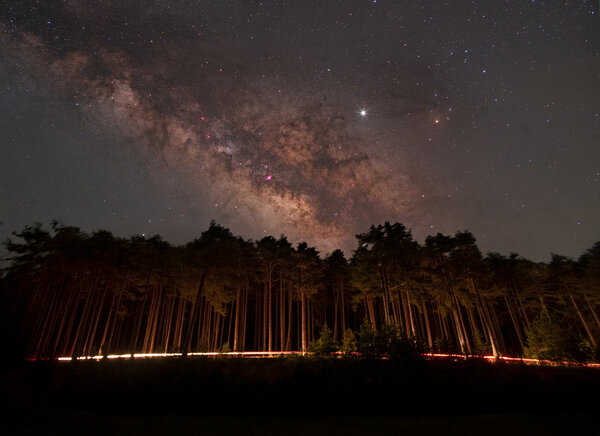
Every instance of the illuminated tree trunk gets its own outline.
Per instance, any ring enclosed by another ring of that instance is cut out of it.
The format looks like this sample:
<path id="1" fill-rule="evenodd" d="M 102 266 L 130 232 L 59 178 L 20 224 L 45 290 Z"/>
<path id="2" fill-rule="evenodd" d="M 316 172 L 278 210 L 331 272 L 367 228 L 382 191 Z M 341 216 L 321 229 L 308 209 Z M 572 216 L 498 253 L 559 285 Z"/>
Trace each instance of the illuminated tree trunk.
<path id="1" fill-rule="evenodd" d="M 280 308 L 281 304 L 280 299 L 281 301 L 281 281 L 280 284 L 278 291 L 274 293 L 275 297 L 274 305 L 273 336 L 273 349 L 277 350 L 279 346 L 280 348 L 281 337 L 280 333 L 281 329 Z"/>
<path id="2" fill-rule="evenodd" d="M 587 334 L 593 346 L 596 347 L 597 345 L 596 341 L 587 323 L 573 297 L 571 293 L 567 293 L 574 307 L 579 318 L 582 323 Z"/>
<path id="3" fill-rule="evenodd" d="M 234 306 L 237 306 L 236 300 L 231 303 L 230 311 L 229 309 L 228 314 L 228 323 L 227 340 L 226 342 L 229 347 L 230 345 L 228 344 L 232 344 L 232 338 L 231 338 L 233 330 L 232 328 L 234 316 Z M 237 312 L 237 307 L 235 312 L 236 314 Z"/>
<path id="4" fill-rule="evenodd" d="M 242 299 L 242 287 L 238 285 L 236 295 L 236 300 L 237 304 L 235 306 L 235 321 L 233 329 L 233 351 L 239 351 L 239 343 L 240 323 L 240 319 L 241 315 L 240 308 L 243 304 Z"/>
<path id="5" fill-rule="evenodd" d="M 441 324 L 443 329 L 443 335 L 446 341 L 449 343 L 451 339 L 450 329 L 449 322 L 449 317 L 446 313 L 446 315 L 440 315 Z"/>
<path id="6" fill-rule="evenodd" d="M 272 308 L 272 280 L 273 279 L 269 278 L 268 285 L 268 295 L 267 299 L 268 303 L 267 308 L 268 338 L 268 351 L 272 351 L 273 341 L 273 331 Z"/>
<path id="7" fill-rule="evenodd" d="M 593 316 L 598 327 L 599 329 L 600 327 L 600 320 L 593 306 L 589 300 L 587 296 L 584 295 L 585 300 Z"/>
<path id="8" fill-rule="evenodd" d="M 340 298 L 341 320 L 341 332 L 343 333 L 346 329 L 346 313 L 344 297 L 344 283 L 342 279 L 340 279 L 339 289 L 340 291 Z"/>
<path id="9" fill-rule="evenodd" d="M 509 315 L 518 338 L 521 349 L 522 351 L 525 347 L 525 343 L 521 329 L 519 325 L 516 317 L 511 307 L 509 300 L 505 294 L 503 295 L 508 311 Z"/>
<path id="10" fill-rule="evenodd" d="M 403 328 L 402 322 L 401 307 L 400 300 L 398 292 L 396 292 L 392 299 L 392 312 L 394 323 L 395 326 Z"/>
<path id="11" fill-rule="evenodd" d="M 179 291 L 177 297 L 178 301 L 178 305 L 177 316 L 175 325 L 175 329 L 174 344 L 176 350 L 181 351 L 183 332 L 184 319 L 185 309 L 185 299 L 181 297 Z"/>
<path id="12" fill-rule="evenodd" d="M 71 306 L 75 293 L 73 290 L 69 290 L 68 294 L 69 296 L 62 314 L 60 323 L 56 335 L 52 352 L 50 357 L 55 357 L 58 352 L 59 348 L 63 338 L 62 333 L 65 326 L 67 322 L 69 315 Z"/>
<path id="13" fill-rule="evenodd" d="M 202 298 L 201 303 L 201 308 L 198 312 L 199 316 L 198 322 L 199 328 L 197 336 L 197 347 L 196 347 L 198 351 L 206 351 L 210 350 L 211 346 L 211 341 L 213 329 L 213 312 L 212 308 L 208 302 L 206 298 Z"/>
<path id="14" fill-rule="evenodd" d="M 156 301 L 154 309 L 153 320 L 151 327 L 151 331 L 149 337 L 148 352 L 153 354 L 154 350 L 154 346 L 156 339 L 160 313 L 163 306 L 162 301 L 163 288 L 161 286 L 157 286 L 156 295 Z"/>
<path id="15" fill-rule="evenodd" d="M 284 285 L 283 275 L 280 270 L 280 276 L 279 280 L 280 286 L 280 295 L 281 293 L 279 304 L 280 331 L 280 349 L 283 350 L 285 349 L 286 335 L 286 302 L 287 294 Z"/>
<path id="16" fill-rule="evenodd" d="M 387 278 L 384 268 L 380 272 L 381 285 L 383 292 L 382 300 L 384 323 L 388 325 L 390 321 L 389 310 L 388 299 L 389 299 L 387 282 Z"/>
<path id="17" fill-rule="evenodd" d="M 71 349 L 69 354 L 74 358 L 75 358 L 80 354 L 77 346 L 79 342 L 79 338 L 82 333 L 83 328 L 87 322 L 89 307 L 91 303 L 93 294 L 92 290 L 95 286 L 96 281 L 94 278 L 93 284 L 89 289 L 79 322 L 73 340 Z"/>
<path id="18" fill-rule="evenodd" d="M 493 323 L 495 329 L 495 333 L 498 346 L 498 351 L 502 353 L 502 350 L 506 350 L 506 345 L 503 334 L 502 329 L 498 320 L 496 310 L 492 302 L 488 301 L 484 303 L 486 303 L 488 312 L 490 313 Z"/>
<path id="19" fill-rule="evenodd" d="M 338 323 L 339 301 L 339 297 L 338 290 L 336 286 L 334 281 L 332 281 L 333 299 L 333 334 L 334 340 L 338 340 L 339 336 L 338 329 Z"/>
<path id="20" fill-rule="evenodd" d="M 215 342 L 213 350 L 217 352 L 222 343 L 222 335 L 224 328 L 224 316 L 223 316 L 219 313 L 215 311 Z"/>
<path id="21" fill-rule="evenodd" d="M 479 307 L 482 317 L 483 324 L 488 334 L 494 358 L 498 359 L 499 355 L 498 350 L 498 343 L 496 335 L 494 330 L 493 321 L 490 315 L 489 311 L 478 290 L 472 278 L 467 278 L 468 281 L 473 292 L 475 293 L 478 307 Z"/>
<path id="22" fill-rule="evenodd" d="M 171 338 L 172 334 L 171 334 L 173 326 L 173 317 L 175 309 L 175 305 L 176 297 L 172 295 L 168 297 L 167 312 L 166 318 L 164 322 L 163 333 L 163 352 L 166 353 L 168 352 Z"/>
<path id="23" fill-rule="evenodd" d="M 96 335 L 97 329 L 105 298 L 106 290 L 106 286 L 102 294 L 98 298 L 96 302 L 96 307 L 93 312 L 92 321 L 89 328 L 84 347 L 83 352 L 86 355 L 91 355 L 91 351 L 94 339 Z"/>
<path id="24" fill-rule="evenodd" d="M 468 341 L 466 337 L 466 332 L 462 321 L 462 317 L 459 313 L 460 307 L 457 308 L 453 303 L 452 311 L 455 327 L 461 350 L 462 354 L 472 354 L 472 352 Z"/>
<path id="25" fill-rule="evenodd" d="M 303 289 L 301 292 L 301 334 L 302 352 L 306 354 L 308 346 L 307 339 L 307 325 L 306 320 L 307 322 L 306 316 L 307 318 L 306 309 L 306 297 Z"/>
<path id="26" fill-rule="evenodd" d="M 290 294 L 288 297 L 288 315 L 287 332 L 287 336 L 285 348 L 285 351 L 289 351 L 291 349 L 292 345 L 292 335 L 293 313 L 293 301 L 292 296 L 290 290 Z"/>
<path id="27" fill-rule="evenodd" d="M 136 351 L 137 344 L 142 323 L 143 313 L 144 308 L 146 299 L 146 295 L 145 292 L 142 298 L 141 304 L 138 304 L 137 312 L 136 313 L 136 318 L 134 326 L 134 331 L 132 336 L 132 340 L 130 348 L 131 353 L 134 354 Z"/>
<path id="28" fill-rule="evenodd" d="M 182 352 L 182 357 L 187 357 L 188 352 L 190 351 L 190 347 L 195 323 L 195 319 L 197 315 L 201 297 L 204 285 L 206 272 L 204 271 L 202 274 L 197 290 L 195 300 L 191 312 L 189 321 Z"/>
<path id="29" fill-rule="evenodd" d="M 149 351 L 152 332 L 156 315 L 156 308 L 158 304 L 158 300 L 157 296 L 158 292 L 158 287 L 155 287 L 151 293 L 150 306 L 148 311 L 148 315 L 145 328 L 144 337 L 142 348 L 142 353 L 148 353 Z"/>
<path id="30" fill-rule="evenodd" d="M 118 312 L 123 291 L 126 275 L 126 271 L 124 271 L 119 287 L 118 292 L 114 294 L 111 302 L 102 336 L 99 345 L 99 354 L 107 355 L 109 353 L 105 352 L 105 347 L 104 347 L 111 324 L 114 330 L 114 324 L 118 315 Z"/>
<path id="31" fill-rule="evenodd" d="M 268 344 L 268 327 L 267 325 L 268 321 L 268 317 L 267 313 L 268 309 L 268 291 L 267 289 L 268 285 L 266 281 L 265 282 L 263 292 L 263 298 L 262 319 L 263 323 L 262 324 L 263 329 L 262 330 L 262 351 L 266 351 Z"/>
<path id="32" fill-rule="evenodd" d="M 242 322 L 241 345 L 242 352 L 247 348 L 245 346 L 246 341 L 247 321 L 248 308 L 249 288 L 249 280 L 247 275 L 246 277 L 246 281 L 244 293 L 244 307 L 242 312 L 243 316 Z"/>
<path id="33" fill-rule="evenodd" d="M 515 301 L 517 301 L 518 305 L 518 311 L 520 310 L 521 313 L 525 322 L 525 325 L 528 329 L 530 325 L 530 321 L 526 311 L 523 303 L 519 295 L 519 287 L 516 280 L 512 274 L 511 275 L 511 280 L 513 284 L 513 288 L 512 290 L 514 294 Z"/>
<path id="34" fill-rule="evenodd" d="M 41 347 L 40 354 L 45 357 L 53 357 L 49 355 L 50 344 L 56 335 L 56 325 L 58 321 L 62 306 L 58 300 L 62 300 L 62 294 L 57 301 L 56 308 L 55 310 L 52 310 L 52 315 L 50 319 L 50 324 L 48 325 L 44 340 Z"/>
<path id="35" fill-rule="evenodd" d="M 412 307 L 410 300 L 410 296 L 407 290 L 406 295 L 407 301 L 407 305 L 411 330 L 412 336 L 410 336 L 414 338 L 418 335 L 416 335 L 416 331 L 413 312 Z"/>
<path id="36" fill-rule="evenodd" d="M 433 351 L 433 339 L 432 334 L 427 306 L 426 302 L 424 301 L 422 305 L 423 307 L 423 312 L 426 329 L 429 351 Z"/>
<path id="37" fill-rule="evenodd" d="M 370 323 L 375 332 L 376 330 L 377 332 L 376 315 L 375 310 L 374 299 L 370 297 L 366 297 L 366 304 L 367 306 Z"/>
<path id="38" fill-rule="evenodd" d="M 72 356 L 71 345 L 71 337 L 73 326 L 75 325 L 75 321 L 77 313 L 77 308 L 79 304 L 80 295 L 82 291 L 79 286 L 76 292 L 73 303 L 71 307 L 69 319 L 66 330 L 64 335 L 65 339 L 61 354 L 64 356 Z"/>
<path id="39" fill-rule="evenodd" d="M 260 336 L 260 332 L 259 328 L 260 324 L 259 311 L 259 307 L 261 303 L 260 300 L 260 290 L 257 290 L 256 294 L 255 305 L 254 329 L 253 339 L 253 345 L 255 350 L 261 349 Z"/>
<path id="40" fill-rule="evenodd" d="M 433 316 L 437 319 L 438 326 L 438 330 L 440 333 L 443 342 L 449 342 L 449 335 L 445 320 L 447 316 L 442 313 L 441 304 L 437 297 L 435 300 L 435 305 L 436 307 L 433 312 Z"/>

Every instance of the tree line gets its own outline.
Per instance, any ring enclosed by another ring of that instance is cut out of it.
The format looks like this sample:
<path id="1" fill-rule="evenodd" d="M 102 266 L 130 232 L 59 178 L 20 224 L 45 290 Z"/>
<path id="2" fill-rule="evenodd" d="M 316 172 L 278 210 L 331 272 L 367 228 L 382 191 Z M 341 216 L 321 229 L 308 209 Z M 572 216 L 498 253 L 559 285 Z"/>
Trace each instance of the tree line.
<path id="1" fill-rule="evenodd" d="M 422 245 L 413 239 L 410 230 L 400 223 L 371 226 L 367 232 L 356 235 L 357 247 L 349 260 L 340 249 L 324 256 L 304 242 L 293 246 L 285 236 L 246 240 L 214 222 L 200 237 L 182 246 L 173 246 L 158 236 L 121 238 L 103 230 L 88 234 L 77 228 L 53 222 L 48 229 L 38 223 L 24 228 L 3 244 L 10 254 L 1 281 L 3 304 L 24 355 L 31 359 L 102 354 L 213 351 L 306 351 L 341 344 L 347 352 L 353 347 L 366 350 L 360 338 L 383 336 L 391 331 L 425 351 L 481 355 L 486 354 L 586 360 L 598 355 L 600 286 L 600 241 L 575 260 L 554 254 L 549 264 L 533 262 L 516 255 L 482 254 L 472 233 L 463 230 L 452 236 L 439 234 L 427 237 Z"/>

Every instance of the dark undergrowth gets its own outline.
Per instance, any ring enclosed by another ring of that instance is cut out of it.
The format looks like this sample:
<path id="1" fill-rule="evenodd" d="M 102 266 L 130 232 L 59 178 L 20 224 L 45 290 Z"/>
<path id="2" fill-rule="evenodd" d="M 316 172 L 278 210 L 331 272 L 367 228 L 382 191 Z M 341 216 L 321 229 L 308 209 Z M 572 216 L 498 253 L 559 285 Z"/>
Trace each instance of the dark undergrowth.
<path id="1" fill-rule="evenodd" d="M 41 434 L 46 435 L 154 435 L 274 435 L 281 436 L 312 435 L 341 435 L 345 436 L 382 435 L 435 435 L 446 436 L 483 435 L 487 436 L 508 435 L 512 436 L 555 435 L 597 435 L 598 426 L 596 413 L 514 414 L 443 415 L 432 416 L 398 417 L 387 415 L 346 415 L 321 417 L 309 416 L 275 416 L 271 414 L 251 415 L 198 415 L 167 412 L 155 414 L 125 413 L 53 409 L 17 413 L 3 419 L 4 434 L 17 435 Z"/>
<path id="2" fill-rule="evenodd" d="M 421 417 L 467 415 L 541 413 L 594 413 L 599 410 L 600 370 L 587 368 L 538 367 L 520 365 L 494 364 L 475 359 L 463 361 L 440 360 L 395 362 L 386 360 L 285 357 L 276 359 L 196 358 L 180 359 L 59 362 L 27 362 L 4 373 L 2 394 L 6 411 L 19 412 L 52 408 L 113 414 L 160 413 L 182 413 L 196 416 L 237 415 L 255 416 L 261 414 L 294 417 L 368 416 Z"/>

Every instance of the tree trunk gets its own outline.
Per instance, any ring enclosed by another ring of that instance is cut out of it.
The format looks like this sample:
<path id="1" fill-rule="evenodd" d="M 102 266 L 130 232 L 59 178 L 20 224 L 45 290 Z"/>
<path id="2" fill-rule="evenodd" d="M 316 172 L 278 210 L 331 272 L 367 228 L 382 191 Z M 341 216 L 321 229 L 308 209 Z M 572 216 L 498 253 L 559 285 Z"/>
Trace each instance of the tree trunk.
<path id="1" fill-rule="evenodd" d="M 279 304 L 280 331 L 280 349 L 284 351 L 286 339 L 286 316 L 285 318 L 286 301 L 287 295 L 285 290 L 283 276 L 280 272 L 280 295 L 281 293 Z"/>
<path id="2" fill-rule="evenodd" d="M 525 347 L 525 343 L 522 332 L 515 315 L 512 309 L 509 301 L 506 295 L 504 295 L 505 304 L 506 304 L 508 311 L 510 317 L 512 322 L 519 341 L 520 346 L 523 351 Z"/>
<path id="3" fill-rule="evenodd" d="M 92 322 L 90 326 L 84 347 L 84 355 L 91 355 L 91 351 L 96 334 L 99 321 L 101 315 L 102 309 L 107 291 L 105 286 L 105 288 L 98 300 L 96 304 L 97 308 L 94 312 L 92 318 Z"/>
<path id="4" fill-rule="evenodd" d="M 410 300 L 410 295 L 409 297 L 408 291 L 406 291 L 407 305 L 409 316 L 410 325 L 412 334 L 411 337 L 414 338 L 416 337 L 416 331 L 415 326 L 413 313 Z"/>
<path id="5" fill-rule="evenodd" d="M 188 351 L 189 353 L 193 332 L 195 323 L 195 319 L 198 309 L 203 290 L 206 273 L 206 270 L 202 274 L 199 285 L 197 289 L 195 301 L 192 308 L 189 321 L 182 352 L 182 357 L 187 357 Z"/>
<path id="6" fill-rule="evenodd" d="M 482 320 L 487 331 L 490 339 L 490 343 L 492 348 L 492 352 L 495 359 L 498 359 L 499 355 L 498 350 L 498 342 L 495 333 L 491 318 L 488 310 L 472 278 L 469 278 L 470 285 L 476 296 L 478 306 L 479 306 L 483 315 Z"/>
<path id="7" fill-rule="evenodd" d="M 599 329 L 600 327 L 600 320 L 593 306 L 589 300 L 587 296 L 584 295 L 584 297 L 589 308 L 593 316 L 598 327 Z"/>
<path id="8" fill-rule="evenodd" d="M 335 280 L 332 280 L 333 300 L 333 336 L 335 341 L 338 341 L 339 336 L 338 325 L 339 300 L 339 296 L 338 289 L 335 284 Z"/>
<path id="9" fill-rule="evenodd" d="M 375 332 L 377 330 L 376 317 L 374 303 L 373 298 L 367 297 L 367 301 L 366 299 L 371 326 Z"/>
<path id="10" fill-rule="evenodd" d="M 307 340 L 306 309 L 306 299 L 304 289 L 301 292 L 301 333 L 302 353 L 306 353 L 308 347 Z"/>
<path id="11" fill-rule="evenodd" d="M 429 351 L 433 351 L 433 340 L 430 323 L 429 317 L 427 309 L 427 305 L 425 301 L 423 303 L 423 312 L 424 316 L 427 335 L 427 339 L 428 343 Z"/>
<path id="12" fill-rule="evenodd" d="M 268 336 L 268 348 L 267 346 L 268 351 L 272 351 L 273 341 L 273 333 L 272 310 L 272 280 L 270 277 L 268 283 L 267 310 L 267 314 Z"/>
<path id="13" fill-rule="evenodd" d="M 69 292 L 69 296 L 64 309 L 59 326 L 55 339 L 51 357 L 55 357 L 57 352 L 58 352 L 62 337 L 62 332 L 68 318 L 69 312 L 71 305 L 73 299 L 74 293 L 73 291 Z"/>
<path id="14" fill-rule="evenodd" d="M 102 336 L 99 345 L 99 354 L 106 356 L 107 354 L 104 349 L 104 345 L 111 325 L 112 323 L 114 326 L 113 318 L 115 321 L 118 314 L 118 310 L 124 286 L 126 275 L 126 271 L 124 271 L 123 276 L 120 283 L 119 288 L 117 293 L 113 295 Z"/>
<path id="15" fill-rule="evenodd" d="M 341 332 L 342 336 L 343 334 L 346 329 L 346 316 L 345 311 L 344 290 L 344 284 L 342 279 L 340 279 L 340 297 L 341 303 L 340 301 L 341 315 Z"/>
<path id="16" fill-rule="evenodd" d="M 579 318 L 582 323 L 589 338 L 593 346 L 596 347 L 597 343 L 589 327 L 573 297 L 571 293 L 567 293 L 576 311 Z"/>
<path id="17" fill-rule="evenodd" d="M 292 335 L 293 313 L 293 303 L 291 291 L 290 290 L 290 294 L 288 297 L 288 313 L 287 338 L 286 340 L 285 351 L 289 351 L 291 349 L 292 339 Z"/>
<path id="18" fill-rule="evenodd" d="M 234 334 L 233 347 L 233 351 L 237 352 L 239 349 L 239 326 L 241 313 L 240 312 L 240 307 L 243 303 L 241 297 L 241 286 L 238 285 L 236 295 L 236 308 L 235 313 Z"/>

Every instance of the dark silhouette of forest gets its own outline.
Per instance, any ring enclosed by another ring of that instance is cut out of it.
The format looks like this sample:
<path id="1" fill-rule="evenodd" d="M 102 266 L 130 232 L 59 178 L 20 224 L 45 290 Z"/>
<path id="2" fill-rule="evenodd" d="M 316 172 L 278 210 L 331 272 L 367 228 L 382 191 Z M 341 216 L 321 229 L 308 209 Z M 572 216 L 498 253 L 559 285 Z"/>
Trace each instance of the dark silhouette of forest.
<path id="1" fill-rule="evenodd" d="M 9 262 L 1 278 L 4 340 L 14 357 L 34 359 L 120 353 L 149 353 L 209 351 L 315 351 L 321 355 L 337 350 L 350 354 L 375 355 L 424 352 L 449 352 L 475 356 L 486 354 L 535 357 L 543 359 L 589 361 L 598 360 L 600 284 L 600 241 L 575 260 L 554 254 L 550 263 L 536 263 L 515 255 L 482 254 L 471 232 L 428 236 L 423 244 L 416 242 L 405 225 L 384 223 L 356 236 L 357 246 L 349 259 L 339 249 L 325 256 L 303 242 L 294 247 L 284 236 L 247 241 L 214 222 L 199 238 L 181 246 L 173 246 L 158 236 L 121 238 L 102 230 L 89 234 L 55 222 L 48 228 L 38 224 L 26 227 L 5 242 Z"/>

